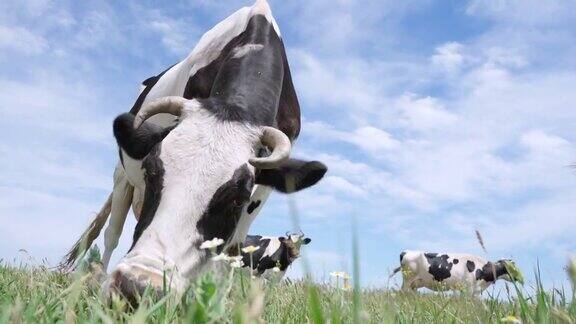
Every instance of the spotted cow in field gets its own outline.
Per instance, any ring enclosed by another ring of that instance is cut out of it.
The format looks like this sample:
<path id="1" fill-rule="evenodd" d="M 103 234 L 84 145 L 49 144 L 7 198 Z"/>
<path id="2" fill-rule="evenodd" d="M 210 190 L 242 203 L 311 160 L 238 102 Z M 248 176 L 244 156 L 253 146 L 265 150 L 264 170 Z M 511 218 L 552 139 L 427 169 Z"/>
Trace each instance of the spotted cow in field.
<path id="1" fill-rule="evenodd" d="M 491 262 L 475 255 L 459 253 L 429 253 L 418 251 L 403 251 L 400 255 L 400 266 L 394 270 L 393 275 L 401 270 L 403 278 L 402 290 L 414 290 L 424 287 L 436 291 L 456 290 L 461 291 L 467 291 L 478 295 L 498 279 L 503 279 L 507 281 L 517 281 L 522 282 L 519 272 L 511 275 L 511 268 L 517 269 L 512 260 L 500 260 L 495 262 Z"/>
<path id="2" fill-rule="evenodd" d="M 284 193 L 292 193 L 314 185 L 323 177 L 328 168 L 320 162 L 295 159 L 291 157 L 291 147 L 299 135 L 301 125 L 300 110 L 279 28 L 266 1 L 258 0 L 251 6 L 240 9 L 219 23 L 201 37 L 197 45 L 185 59 L 144 82 L 141 92 L 130 111 L 117 117 L 113 124 L 114 135 L 119 147 L 120 160 L 116 168 L 113 191 L 103 208 L 66 257 L 62 266 L 71 266 L 98 235 L 110 215 L 110 223 L 105 233 L 104 268 L 108 266 L 111 254 L 116 246 L 128 212 L 131 206 L 138 220 L 130 249 L 113 269 L 103 285 L 106 295 L 119 294 L 132 301 L 150 285 L 160 296 L 167 284 L 176 291 L 184 291 L 190 282 L 204 270 L 210 253 L 200 248 L 202 242 L 218 238 L 225 240 L 224 248 L 238 245 L 243 242 L 252 223 L 272 190 Z M 169 280 L 166 284 L 164 275 L 169 272 Z"/>
<path id="3" fill-rule="evenodd" d="M 259 247 L 252 255 L 252 260 L 249 253 L 242 252 L 242 259 L 244 267 L 252 268 L 256 276 L 270 277 L 274 276 L 278 279 L 282 278 L 288 268 L 300 255 L 300 250 L 302 246 L 310 243 L 311 239 L 306 237 L 302 234 L 288 234 L 287 232 L 285 237 L 271 237 L 256 235 L 248 235 L 244 243 L 244 247 L 252 246 Z"/>

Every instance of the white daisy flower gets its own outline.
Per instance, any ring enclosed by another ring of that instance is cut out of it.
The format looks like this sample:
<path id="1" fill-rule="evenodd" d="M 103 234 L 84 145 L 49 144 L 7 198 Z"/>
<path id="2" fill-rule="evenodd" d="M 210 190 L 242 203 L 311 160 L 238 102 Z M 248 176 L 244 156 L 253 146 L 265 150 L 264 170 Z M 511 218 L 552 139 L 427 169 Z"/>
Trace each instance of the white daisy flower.
<path id="1" fill-rule="evenodd" d="M 236 260 L 232 262 L 231 261 L 230 266 L 233 268 L 240 268 L 244 266 L 244 264 L 242 260 Z"/>
<path id="2" fill-rule="evenodd" d="M 500 319 L 500 322 L 505 323 L 521 324 L 522 322 L 521 320 L 512 315 L 509 315 Z"/>
<path id="3" fill-rule="evenodd" d="M 200 245 L 200 249 L 213 249 L 223 244 L 224 242 L 224 240 L 219 238 L 213 238 L 215 239 L 205 241 Z"/>
<path id="4" fill-rule="evenodd" d="M 228 260 L 232 262 L 236 261 L 240 261 L 244 258 L 241 256 L 230 256 L 229 255 Z"/>
<path id="5" fill-rule="evenodd" d="M 244 248 L 242 248 L 242 252 L 251 254 L 260 249 L 260 247 L 258 246 L 248 246 Z"/>
<path id="6" fill-rule="evenodd" d="M 346 272 L 340 271 L 335 271 L 330 273 L 330 276 L 338 278 L 350 278 L 350 277 Z"/>
<path id="7" fill-rule="evenodd" d="M 228 261 L 230 258 L 227 254 L 223 253 L 221 253 L 217 255 L 213 257 L 212 256 L 212 260 L 216 262 L 219 261 Z"/>

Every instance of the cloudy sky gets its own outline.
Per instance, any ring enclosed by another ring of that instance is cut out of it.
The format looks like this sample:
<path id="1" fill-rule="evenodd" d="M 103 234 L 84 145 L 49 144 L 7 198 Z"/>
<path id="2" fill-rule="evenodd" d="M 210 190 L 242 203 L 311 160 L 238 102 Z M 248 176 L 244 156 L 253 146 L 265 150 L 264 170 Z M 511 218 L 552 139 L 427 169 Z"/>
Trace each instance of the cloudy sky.
<path id="1" fill-rule="evenodd" d="M 313 239 L 306 256 L 318 278 L 333 270 L 350 270 L 351 220 L 356 219 L 361 253 L 362 277 L 365 285 L 383 286 L 402 249 L 484 253 L 474 237 L 475 228 L 483 234 L 489 258 L 513 257 L 530 274 L 538 261 L 547 284 L 565 284 L 562 268 L 570 252 L 576 252 L 576 171 L 569 166 L 576 161 L 576 0 L 391 1 L 316 0 L 312 1 L 270 1 L 283 35 L 303 113 L 303 127 L 295 154 L 299 157 L 324 161 L 330 168 L 328 175 L 318 186 L 290 197 L 274 194 L 250 232 L 257 234 L 279 235 L 292 228 L 288 199 L 295 203 L 302 229 Z M 129 109 L 137 95 L 139 83 L 185 57 L 206 30 L 250 1 L 172 1 L 168 7 L 147 2 L 92 1 L 5 0 L 0 3 L 0 155 L 0 258 L 10 262 L 29 260 L 23 249 L 37 262 L 44 258 L 54 265 L 78 236 L 108 196 L 117 155 L 110 124 L 115 116 Z M 127 251 L 135 222 L 130 217 L 114 260 Z M 303 272 L 297 264 L 289 275 L 298 276 Z"/>

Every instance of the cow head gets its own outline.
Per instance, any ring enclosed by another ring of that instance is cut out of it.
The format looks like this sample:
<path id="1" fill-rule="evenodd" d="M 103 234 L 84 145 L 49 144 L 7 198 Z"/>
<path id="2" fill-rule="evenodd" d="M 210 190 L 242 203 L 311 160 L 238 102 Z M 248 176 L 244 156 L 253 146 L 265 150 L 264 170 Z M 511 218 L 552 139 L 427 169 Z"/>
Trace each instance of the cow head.
<path id="1" fill-rule="evenodd" d="M 518 282 L 522 284 L 524 283 L 524 280 L 522 274 L 517 266 L 513 260 L 507 259 L 502 259 L 497 261 L 494 265 L 497 280 L 498 279 L 502 279 L 511 282 Z"/>
<path id="2" fill-rule="evenodd" d="M 300 252 L 302 245 L 306 245 L 310 243 L 311 239 L 306 237 L 302 232 L 295 234 L 293 233 L 291 234 L 287 232 L 285 237 L 281 237 L 279 238 L 282 243 L 286 245 L 287 251 L 287 255 L 289 263 L 291 263 L 295 260 L 300 256 Z"/>
<path id="3" fill-rule="evenodd" d="M 202 242 L 216 238 L 226 241 L 231 238 L 242 211 L 248 206 L 253 187 L 256 183 L 264 183 L 284 192 L 286 181 L 295 184 L 292 191 L 312 185 L 324 175 L 326 169 L 320 162 L 294 163 L 289 158 L 291 143 L 284 133 L 273 127 L 255 125 L 241 121 L 223 120 L 214 112 L 216 103 L 210 100 L 188 100 L 178 97 L 165 97 L 147 104 L 134 116 L 128 114 L 122 115 L 115 120 L 115 133 L 119 144 L 127 153 L 137 147 L 146 154 L 142 164 L 145 170 L 146 188 L 142 212 L 134 233 L 133 245 L 108 278 L 105 287 L 113 292 L 118 292 L 130 299 L 150 285 L 159 293 L 165 279 L 175 290 L 183 290 L 191 279 L 202 270 L 209 252 L 199 248 Z M 168 113 L 178 116 L 179 124 L 174 128 L 157 144 L 142 143 L 148 140 L 158 140 L 145 131 L 145 120 L 157 113 Z M 276 177 L 274 181 L 262 175 L 265 170 Z M 267 157 L 258 157 L 265 147 L 270 153 Z M 310 239 L 303 239 L 305 245 Z"/>

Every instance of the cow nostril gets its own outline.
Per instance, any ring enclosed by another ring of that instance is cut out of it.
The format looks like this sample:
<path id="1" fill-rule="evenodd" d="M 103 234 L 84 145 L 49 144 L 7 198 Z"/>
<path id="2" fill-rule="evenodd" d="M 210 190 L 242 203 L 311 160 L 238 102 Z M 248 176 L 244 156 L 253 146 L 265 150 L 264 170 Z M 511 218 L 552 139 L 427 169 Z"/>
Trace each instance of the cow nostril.
<path id="1" fill-rule="evenodd" d="M 152 298 L 161 298 L 163 294 L 162 289 L 162 285 L 158 286 L 156 280 L 148 274 L 140 273 L 133 274 L 133 273 L 116 270 L 111 275 L 110 287 L 109 288 L 111 293 L 118 295 L 129 303 L 132 307 L 136 308 L 138 305 L 141 297 L 145 295 L 148 288 L 150 291 Z"/>

